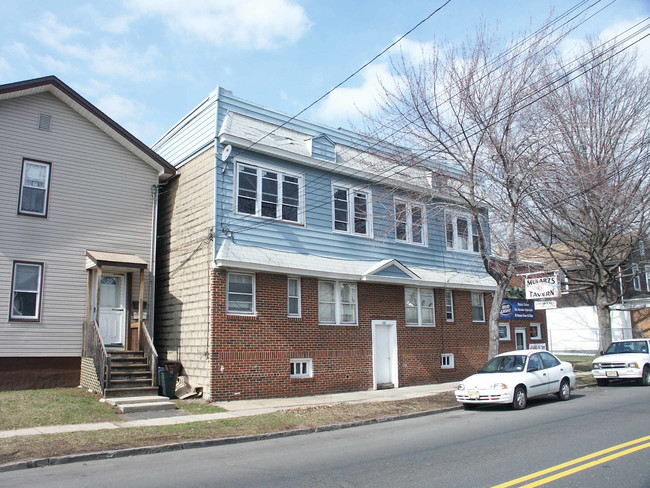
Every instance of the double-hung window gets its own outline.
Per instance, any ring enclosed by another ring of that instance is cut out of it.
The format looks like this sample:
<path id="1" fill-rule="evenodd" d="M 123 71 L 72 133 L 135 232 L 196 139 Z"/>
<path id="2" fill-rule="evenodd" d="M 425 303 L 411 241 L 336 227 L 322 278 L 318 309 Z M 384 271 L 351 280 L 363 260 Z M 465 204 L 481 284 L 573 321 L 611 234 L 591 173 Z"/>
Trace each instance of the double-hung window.
<path id="1" fill-rule="evenodd" d="M 43 217 L 47 216 L 49 189 L 50 173 L 51 167 L 50 163 L 39 162 L 28 160 L 23 161 L 18 212 L 20 214 L 38 216 Z"/>
<path id="2" fill-rule="evenodd" d="M 227 313 L 238 315 L 251 315 L 255 314 L 255 275 L 251 274 L 228 273 L 227 278 Z"/>
<path id="3" fill-rule="evenodd" d="M 287 281 L 288 286 L 287 290 L 288 302 L 287 304 L 288 308 L 287 315 L 290 317 L 301 317 L 301 283 L 299 277 L 289 277 Z"/>
<path id="4" fill-rule="evenodd" d="M 433 289 L 423 288 L 415 288 L 405 287 L 405 311 L 406 325 L 411 326 L 435 326 L 434 299 L 434 293 Z"/>
<path id="5" fill-rule="evenodd" d="M 372 237 L 372 230 L 371 193 L 368 191 L 356 189 L 335 183 L 332 187 L 333 215 L 333 227 L 334 231 L 369 237 Z"/>
<path id="6" fill-rule="evenodd" d="M 467 214 L 460 214 L 453 212 L 445 212 L 446 245 L 449 250 L 473 252 L 478 253 L 480 249 L 479 244 L 478 227 L 475 221 Z"/>
<path id="7" fill-rule="evenodd" d="M 635 291 L 641 291 L 641 277 L 639 273 L 639 268 L 638 264 L 634 263 L 632 266 L 633 283 L 633 287 Z"/>
<path id="8" fill-rule="evenodd" d="M 43 263 L 19 262 L 15 261 L 13 264 L 12 286 L 11 295 L 10 320 L 39 321 L 40 319 L 43 267 Z"/>
<path id="9" fill-rule="evenodd" d="M 452 290 L 445 290 L 445 299 L 446 321 L 449 322 L 454 322 L 454 311 L 453 298 L 453 294 Z"/>
<path id="10" fill-rule="evenodd" d="M 395 237 L 398 242 L 404 242 L 412 244 L 426 245 L 426 223 L 425 206 L 403 201 L 395 199 Z"/>
<path id="11" fill-rule="evenodd" d="M 357 325 L 357 288 L 356 283 L 352 282 L 332 281 L 319 281 L 318 286 L 319 314 L 319 324 L 345 325 Z"/>
<path id="12" fill-rule="evenodd" d="M 297 223 L 303 223 L 304 206 L 303 201 L 303 176 L 273 169 L 260 167 L 242 163 L 237 164 L 237 195 L 236 208 L 239 213 Z"/>
<path id="13" fill-rule="evenodd" d="M 471 292 L 472 317 L 473 322 L 485 322 L 485 315 L 484 306 L 483 293 Z"/>

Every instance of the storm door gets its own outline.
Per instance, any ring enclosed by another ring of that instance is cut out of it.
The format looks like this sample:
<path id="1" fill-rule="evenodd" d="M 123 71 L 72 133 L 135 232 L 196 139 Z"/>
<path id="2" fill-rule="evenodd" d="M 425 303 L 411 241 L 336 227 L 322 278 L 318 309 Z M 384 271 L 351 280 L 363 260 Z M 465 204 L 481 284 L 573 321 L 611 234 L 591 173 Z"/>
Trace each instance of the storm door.
<path id="1" fill-rule="evenodd" d="M 105 346 L 123 347 L 124 343 L 126 326 L 126 285 L 125 275 L 105 274 L 101 276 L 99 304 L 99 329 Z"/>

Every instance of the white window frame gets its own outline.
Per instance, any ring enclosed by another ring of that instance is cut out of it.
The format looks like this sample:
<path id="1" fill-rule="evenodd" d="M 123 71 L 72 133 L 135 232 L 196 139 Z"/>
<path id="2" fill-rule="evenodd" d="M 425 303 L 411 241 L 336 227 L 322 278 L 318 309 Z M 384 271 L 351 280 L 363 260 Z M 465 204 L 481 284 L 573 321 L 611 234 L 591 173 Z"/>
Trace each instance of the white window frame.
<path id="1" fill-rule="evenodd" d="M 290 378 L 313 378 L 313 362 L 312 358 L 290 358 Z M 296 366 L 300 366 L 300 372 L 296 372 Z M 294 372 L 292 374 L 292 368 Z"/>
<path id="2" fill-rule="evenodd" d="M 410 287 L 404 287 L 405 299 L 405 325 L 408 327 L 436 327 L 435 314 L 435 292 L 432 288 Z M 431 308 L 432 312 L 432 323 L 423 323 L 422 312 L 422 290 L 430 291 L 432 295 L 432 304 Z M 417 303 L 415 307 L 407 307 L 406 298 L 407 290 L 416 290 Z M 415 308 L 417 311 L 417 323 L 409 323 L 407 318 L 406 309 Z"/>
<path id="3" fill-rule="evenodd" d="M 226 311 L 227 315 L 235 315 L 254 316 L 256 313 L 256 275 L 253 273 L 227 272 L 226 295 Z M 251 278 L 252 292 L 251 294 L 246 293 L 232 292 L 233 294 L 242 295 L 252 295 L 251 307 L 251 311 L 244 311 L 230 310 L 230 304 L 231 302 L 230 297 L 231 293 L 230 288 L 231 284 L 230 280 L 231 276 L 246 276 Z"/>
<path id="4" fill-rule="evenodd" d="M 28 159 L 24 159 L 22 165 L 21 180 L 18 207 L 18 214 L 40 217 L 47 217 L 49 204 L 49 192 L 51 172 L 51 163 L 48 162 L 36 161 Z M 33 189 L 45 192 L 44 193 L 43 200 L 43 211 L 23 210 L 23 198 L 25 189 Z M 28 185 L 26 181 L 27 173 L 26 169 L 28 165 L 46 168 L 46 175 L 44 185 L 44 187 Z"/>
<path id="5" fill-rule="evenodd" d="M 650 265 L 646 264 L 645 267 L 646 288 L 646 291 L 650 292 Z"/>
<path id="6" fill-rule="evenodd" d="M 233 205 L 236 214 L 289 223 L 293 224 L 304 225 L 305 218 L 304 187 L 304 175 L 288 171 L 268 165 L 264 165 L 241 160 L 237 160 L 235 167 L 235 172 L 234 177 L 235 181 L 234 200 Z M 244 212 L 239 210 L 240 186 L 240 169 L 243 167 L 255 169 L 256 175 L 255 213 L 250 213 Z M 298 187 L 298 196 L 297 221 L 282 218 L 282 213 L 284 204 L 282 195 L 284 177 L 296 178 Z M 278 174 L 277 186 L 276 217 L 262 215 L 263 209 L 263 175 L 265 171 Z"/>
<path id="7" fill-rule="evenodd" d="M 401 199 L 395 198 L 393 208 L 394 212 L 395 234 L 395 241 L 398 243 L 404 243 L 426 247 L 428 244 L 427 217 L 427 212 L 426 205 Z M 421 209 L 421 224 L 420 228 L 421 238 L 421 242 L 414 241 L 413 236 L 413 207 Z M 405 238 L 401 240 L 398 236 L 398 216 L 397 205 L 405 205 L 406 218 L 405 223 Z"/>
<path id="8" fill-rule="evenodd" d="M 560 271 L 559 274 L 561 293 L 561 294 L 565 294 L 569 293 L 570 289 L 569 288 L 569 279 L 567 275 L 562 271 Z"/>
<path id="9" fill-rule="evenodd" d="M 633 287 L 634 291 L 641 291 L 641 279 L 639 271 L 639 266 L 637 263 L 633 263 L 632 266 L 633 283 Z"/>
<path id="10" fill-rule="evenodd" d="M 530 340 L 540 340 L 542 339 L 541 332 L 541 323 L 530 323 Z M 534 328 L 536 328 L 536 332 L 535 333 L 533 332 Z"/>
<path id="11" fill-rule="evenodd" d="M 446 249 L 452 251 L 476 254 L 480 252 L 478 237 L 478 226 L 471 214 L 464 212 L 449 210 L 445 210 L 444 230 Z M 467 221 L 467 248 L 463 248 L 461 244 L 462 241 L 458 233 L 458 219 L 463 219 Z M 450 245 L 448 224 L 452 225 L 452 236 Z"/>
<path id="12" fill-rule="evenodd" d="M 485 322 L 485 310 L 484 297 L 482 292 L 471 292 L 471 297 L 472 319 L 473 323 L 481 323 Z M 479 320 L 474 320 L 474 310 L 478 305 L 474 305 L 474 298 L 479 296 L 482 318 Z"/>
<path id="13" fill-rule="evenodd" d="M 507 341 L 511 340 L 510 329 L 510 324 L 506 322 L 500 322 L 498 325 L 499 331 L 502 329 L 500 328 L 505 328 L 505 334 L 502 338 L 500 332 L 499 333 L 499 340 L 502 341 Z"/>
<path id="14" fill-rule="evenodd" d="M 44 263 L 40 262 L 36 262 L 14 261 L 12 266 L 11 297 L 11 301 L 9 309 L 9 321 L 20 321 L 39 322 L 41 316 L 43 277 Z M 18 294 L 21 293 L 34 294 L 36 298 L 35 301 L 35 311 L 34 315 L 26 315 L 14 314 L 14 304 Z M 22 289 L 17 286 L 18 270 L 19 267 L 28 267 L 38 269 L 37 281 L 37 285 L 36 289 Z"/>
<path id="15" fill-rule="evenodd" d="M 358 326 L 358 287 L 356 282 L 333 280 L 318 280 L 318 305 L 319 325 L 355 326 Z M 334 284 L 334 321 L 321 321 L 321 303 L 332 303 L 322 301 L 320 293 L 322 284 L 326 283 Z M 344 285 L 354 285 L 354 302 L 342 302 L 342 290 Z M 342 310 L 344 305 L 354 305 L 354 322 L 342 322 Z"/>
<path id="16" fill-rule="evenodd" d="M 287 317 L 301 318 L 301 282 L 300 277 L 291 277 L 291 276 L 287 278 Z M 297 295 L 290 295 L 290 282 L 296 281 L 296 291 Z M 292 299 L 297 300 L 297 312 L 292 314 L 290 303 Z"/>
<path id="17" fill-rule="evenodd" d="M 446 322 L 454 322 L 455 318 L 454 317 L 454 307 L 453 290 L 445 290 L 445 304 Z"/>
<path id="18" fill-rule="evenodd" d="M 332 228 L 333 232 L 371 238 L 373 237 L 372 214 L 372 194 L 370 190 L 362 189 L 342 183 L 332 182 L 331 192 L 332 210 Z M 366 233 L 356 232 L 356 224 L 357 218 L 355 202 L 357 194 L 365 196 L 366 202 L 366 213 L 365 217 L 366 225 Z M 337 222 L 343 223 L 345 221 L 336 219 L 336 204 L 337 200 L 335 196 L 338 189 L 346 192 L 346 214 L 345 229 L 336 229 Z"/>
<path id="19" fill-rule="evenodd" d="M 453 353 L 443 353 L 445 354 L 441 354 L 441 369 L 454 369 L 455 367 L 455 358 Z"/>

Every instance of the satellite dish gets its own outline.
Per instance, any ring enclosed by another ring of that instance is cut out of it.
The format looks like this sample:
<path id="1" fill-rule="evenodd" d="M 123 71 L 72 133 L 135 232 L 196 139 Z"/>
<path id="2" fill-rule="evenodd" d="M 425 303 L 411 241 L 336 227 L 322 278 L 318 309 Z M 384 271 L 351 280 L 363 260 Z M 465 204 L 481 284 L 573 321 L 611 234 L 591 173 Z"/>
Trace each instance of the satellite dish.
<path id="1" fill-rule="evenodd" d="M 230 155 L 232 150 L 232 146 L 231 145 L 227 145 L 223 150 L 221 157 L 221 160 L 225 162 L 228 158 Z"/>

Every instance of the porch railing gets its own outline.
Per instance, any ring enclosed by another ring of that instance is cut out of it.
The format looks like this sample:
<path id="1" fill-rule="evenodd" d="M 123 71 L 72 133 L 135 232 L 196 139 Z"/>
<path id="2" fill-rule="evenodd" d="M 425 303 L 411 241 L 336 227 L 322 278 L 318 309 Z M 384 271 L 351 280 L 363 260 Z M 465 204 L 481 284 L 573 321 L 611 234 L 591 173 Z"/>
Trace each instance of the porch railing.
<path id="1" fill-rule="evenodd" d="M 84 322 L 83 333 L 83 345 L 82 356 L 93 360 L 95 370 L 97 374 L 102 395 L 107 385 L 110 384 L 111 368 L 111 358 L 107 353 L 100 335 L 98 325 L 96 321 Z"/>
<path id="2" fill-rule="evenodd" d="M 157 375 L 158 359 L 158 355 L 147 327 L 142 326 L 140 336 L 140 347 L 144 354 L 150 367 L 152 375 L 152 386 L 157 386 Z"/>

